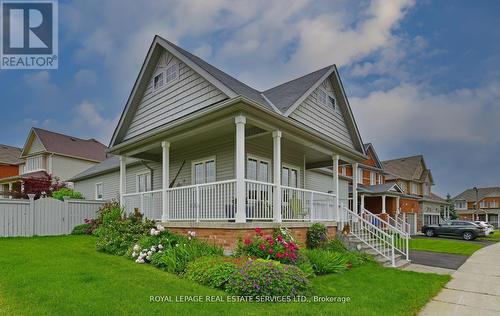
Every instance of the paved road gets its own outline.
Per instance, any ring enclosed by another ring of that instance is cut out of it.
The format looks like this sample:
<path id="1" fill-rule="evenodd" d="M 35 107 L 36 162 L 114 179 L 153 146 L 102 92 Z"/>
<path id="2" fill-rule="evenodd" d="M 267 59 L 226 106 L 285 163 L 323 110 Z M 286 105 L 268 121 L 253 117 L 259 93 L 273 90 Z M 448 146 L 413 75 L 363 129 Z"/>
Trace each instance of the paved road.
<path id="1" fill-rule="evenodd" d="M 500 242 L 478 250 L 452 275 L 452 279 L 431 302 L 428 303 L 420 313 L 421 316 L 434 315 L 444 316 L 479 315 L 500 315 Z"/>
<path id="2" fill-rule="evenodd" d="M 467 260 L 468 256 L 462 255 L 453 254 L 441 253 L 426 251 L 410 250 L 410 259 L 412 263 L 424 265 L 443 268 L 456 270 Z"/>

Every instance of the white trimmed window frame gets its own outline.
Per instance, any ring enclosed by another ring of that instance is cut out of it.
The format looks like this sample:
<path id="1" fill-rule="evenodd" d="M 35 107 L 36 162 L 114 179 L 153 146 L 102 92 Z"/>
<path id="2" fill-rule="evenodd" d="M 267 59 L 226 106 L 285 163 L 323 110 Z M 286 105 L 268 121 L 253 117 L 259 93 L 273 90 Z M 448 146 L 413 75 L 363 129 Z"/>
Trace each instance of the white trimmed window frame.
<path id="1" fill-rule="evenodd" d="M 138 193 L 147 192 L 152 190 L 152 185 L 151 172 L 149 169 L 148 171 L 144 171 L 137 173 L 136 174 L 136 192 Z M 146 186 L 144 191 L 140 191 L 140 177 L 142 176 L 146 176 L 145 182 L 145 186 Z"/>
<path id="2" fill-rule="evenodd" d="M 153 77 L 153 91 L 157 91 L 162 90 L 168 87 L 178 80 L 179 78 L 179 64 L 177 63 L 171 63 L 173 64 L 169 65 L 161 70 L 156 72 Z M 157 76 L 161 76 L 161 82 L 162 83 L 157 86 L 155 83 Z"/>
<path id="3" fill-rule="evenodd" d="M 103 182 L 97 182 L 99 183 L 95 183 L 95 199 L 98 200 L 103 200 L 103 191 L 104 187 L 103 186 Z M 99 198 L 99 191 L 98 187 L 100 186 L 100 191 L 101 189 L 100 195 L 101 195 Z"/>
<path id="4" fill-rule="evenodd" d="M 208 156 L 210 157 L 200 158 L 202 159 L 193 160 L 191 164 L 191 182 L 194 186 L 196 183 L 196 171 L 195 166 L 201 164 L 203 164 L 203 182 L 197 184 L 199 184 L 209 183 L 216 182 L 217 180 L 217 165 L 216 156 Z M 206 167 L 206 163 L 213 161 L 214 163 L 214 180 L 209 182 L 207 182 L 206 175 L 207 170 Z"/>
<path id="5" fill-rule="evenodd" d="M 281 170 L 282 171 L 281 178 L 281 182 L 283 186 L 286 186 L 291 187 L 288 185 L 284 185 L 283 182 L 283 169 L 293 170 L 297 171 L 297 174 L 296 178 L 297 184 L 296 188 L 301 188 L 301 180 L 300 182 L 301 174 L 301 168 L 297 166 L 290 164 L 286 163 L 282 163 Z M 289 175 L 288 178 L 289 180 Z"/>
<path id="6" fill-rule="evenodd" d="M 370 185 L 376 185 L 377 177 L 377 175 L 375 171 L 370 171 Z"/>
<path id="7" fill-rule="evenodd" d="M 317 94 L 318 94 L 317 98 L 319 103 L 328 107 L 332 110 L 335 111 L 337 108 L 337 101 L 333 93 L 332 93 L 328 91 L 323 87 L 319 87 Z M 334 101 L 332 103 L 331 99 L 332 100 Z"/>
<path id="8" fill-rule="evenodd" d="M 251 154 L 248 154 L 246 158 L 246 165 L 245 169 L 246 175 L 246 179 L 249 179 L 248 174 L 248 162 L 249 160 L 253 160 L 257 161 L 256 172 L 256 181 L 263 181 L 259 180 L 259 175 L 260 163 L 263 162 L 268 164 L 268 178 L 265 182 L 272 183 L 273 176 L 272 174 L 273 168 L 273 164 L 272 159 L 266 158 Z"/>

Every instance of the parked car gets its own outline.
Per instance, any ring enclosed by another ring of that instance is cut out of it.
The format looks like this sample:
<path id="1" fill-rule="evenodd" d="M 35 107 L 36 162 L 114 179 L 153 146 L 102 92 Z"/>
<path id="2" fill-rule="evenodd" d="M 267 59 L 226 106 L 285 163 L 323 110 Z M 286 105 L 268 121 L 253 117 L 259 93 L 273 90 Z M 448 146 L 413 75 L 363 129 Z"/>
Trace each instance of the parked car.
<path id="1" fill-rule="evenodd" d="M 486 236 L 486 227 L 483 227 L 473 222 L 466 221 L 454 220 L 432 225 L 426 225 L 422 227 L 422 233 L 429 237 L 434 237 L 440 235 L 459 236 L 466 240 L 473 240 L 479 236 Z"/>
<path id="2" fill-rule="evenodd" d="M 486 228 L 486 235 L 493 234 L 494 232 L 494 226 L 486 222 L 482 221 L 475 221 L 473 222 L 480 226 Z"/>

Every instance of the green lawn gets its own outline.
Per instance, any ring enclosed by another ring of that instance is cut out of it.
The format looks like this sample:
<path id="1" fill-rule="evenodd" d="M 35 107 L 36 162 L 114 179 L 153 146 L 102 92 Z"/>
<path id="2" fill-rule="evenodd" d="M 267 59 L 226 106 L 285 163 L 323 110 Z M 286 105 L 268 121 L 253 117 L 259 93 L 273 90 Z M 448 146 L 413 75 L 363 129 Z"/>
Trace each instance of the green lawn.
<path id="1" fill-rule="evenodd" d="M 205 314 L 240 315 L 300 314 L 310 315 L 339 313 L 345 315 L 413 315 L 449 281 L 449 276 L 417 273 L 386 268 L 373 264 L 369 264 L 342 274 L 313 278 L 315 295 L 351 297 L 351 302 L 347 303 L 212 303 L 150 303 L 149 298 L 154 295 L 170 296 L 191 295 L 220 295 L 226 298 L 226 293 L 204 287 L 147 265 L 139 265 L 127 259 L 96 252 L 94 248 L 94 238 L 86 236 L 70 236 L 66 237 L 45 237 L 0 239 L 0 314 L 17 315 L 108 315 L 135 314 L 139 315 L 164 314 L 199 315 Z"/>
<path id="2" fill-rule="evenodd" d="M 444 239 L 434 238 L 414 238 L 410 240 L 410 249 L 416 250 L 420 250 L 445 253 L 465 255 L 469 256 L 473 253 L 484 246 L 480 244 L 472 242 L 468 242 L 457 240 Z"/>
<path id="3" fill-rule="evenodd" d="M 496 230 L 495 229 L 494 234 L 491 234 L 485 237 L 479 237 L 479 239 L 483 240 L 487 240 L 496 242 L 500 242 L 500 230 Z"/>

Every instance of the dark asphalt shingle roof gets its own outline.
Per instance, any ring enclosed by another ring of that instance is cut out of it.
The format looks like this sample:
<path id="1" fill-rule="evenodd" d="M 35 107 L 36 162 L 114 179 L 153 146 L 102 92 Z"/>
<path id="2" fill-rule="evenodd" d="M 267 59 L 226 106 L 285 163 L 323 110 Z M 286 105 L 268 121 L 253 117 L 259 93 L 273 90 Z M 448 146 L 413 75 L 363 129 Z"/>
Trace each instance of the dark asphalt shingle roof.
<path id="1" fill-rule="evenodd" d="M 489 197 L 500 196 L 500 187 L 488 187 L 484 188 L 478 188 L 478 199 L 480 200 L 486 197 Z M 475 202 L 476 200 L 476 194 L 474 189 L 470 188 L 459 194 L 452 199 L 455 200 L 465 200 L 468 202 Z"/>
<path id="2" fill-rule="evenodd" d="M 0 144 L 0 163 L 7 164 L 16 165 L 24 162 L 22 161 L 24 160 L 20 159 L 22 149 L 20 148 L 2 144 Z"/>
<path id="3" fill-rule="evenodd" d="M 316 71 L 301 77 L 282 84 L 262 92 L 282 113 L 284 113 L 321 78 L 330 70 L 331 70 L 333 66 L 328 66 Z"/>
<path id="4" fill-rule="evenodd" d="M 384 184 L 370 185 L 360 185 L 360 189 L 366 192 L 371 193 L 384 193 L 389 192 L 390 189 L 396 185 L 393 183 L 382 183 Z"/>
<path id="5" fill-rule="evenodd" d="M 118 156 L 113 156 L 109 158 L 94 166 L 93 166 L 86 170 L 74 176 L 70 181 L 75 181 L 80 180 L 96 175 L 103 174 L 119 170 L 120 166 L 120 161 Z M 127 158 L 127 166 L 136 163 L 140 160 L 132 158 Z"/>
<path id="6" fill-rule="evenodd" d="M 106 151 L 108 147 L 94 139 L 82 139 L 38 128 L 33 128 L 33 130 L 47 151 L 49 152 L 96 161 L 104 161 L 107 157 Z"/>

